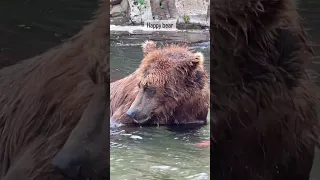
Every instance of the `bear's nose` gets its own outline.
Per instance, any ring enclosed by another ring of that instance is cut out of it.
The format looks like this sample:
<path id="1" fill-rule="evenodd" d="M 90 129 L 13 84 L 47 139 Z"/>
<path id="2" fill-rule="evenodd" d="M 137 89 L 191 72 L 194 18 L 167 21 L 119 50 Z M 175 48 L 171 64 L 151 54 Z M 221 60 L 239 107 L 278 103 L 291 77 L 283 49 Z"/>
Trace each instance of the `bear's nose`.
<path id="1" fill-rule="evenodd" d="M 127 112 L 127 114 L 130 118 L 137 119 L 137 112 L 134 110 L 133 109 L 129 109 Z"/>

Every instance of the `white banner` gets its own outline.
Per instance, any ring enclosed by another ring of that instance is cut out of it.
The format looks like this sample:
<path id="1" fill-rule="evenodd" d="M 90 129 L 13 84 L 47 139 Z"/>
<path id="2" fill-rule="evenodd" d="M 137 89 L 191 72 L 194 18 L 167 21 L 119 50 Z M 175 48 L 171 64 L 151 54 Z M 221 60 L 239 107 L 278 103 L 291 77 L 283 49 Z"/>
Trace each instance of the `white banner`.
<path id="1" fill-rule="evenodd" d="M 144 27 L 148 29 L 157 30 L 176 30 L 176 26 L 177 20 L 146 20 L 144 23 Z"/>

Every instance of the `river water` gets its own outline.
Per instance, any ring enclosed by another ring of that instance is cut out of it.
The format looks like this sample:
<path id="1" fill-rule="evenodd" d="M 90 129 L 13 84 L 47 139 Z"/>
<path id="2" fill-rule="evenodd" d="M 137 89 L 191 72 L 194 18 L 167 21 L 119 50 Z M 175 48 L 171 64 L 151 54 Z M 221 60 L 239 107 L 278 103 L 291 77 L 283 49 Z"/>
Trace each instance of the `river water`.
<path id="1" fill-rule="evenodd" d="M 158 179 L 160 180 L 207 179 L 210 174 L 209 169 L 209 148 L 197 148 L 192 144 L 208 139 L 209 133 L 209 125 L 198 130 L 187 132 L 179 132 L 164 128 L 149 128 L 121 129 L 111 132 L 111 176 L 112 180 L 133 180 L 137 179 L 146 180 Z M 19 0 L 6 0 L 0 2 L 0 68 L 7 65 L 13 64 L 17 61 L 34 56 L 48 49 L 61 43 L 67 38 L 73 35 L 89 20 L 97 6 L 97 0 L 90 1 L 86 0 L 67 0 L 45 1 Z M 116 80 L 125 76 L 131 72 L 137 67 L 142 56 L 139 44 L 146 39 L 154 39 L 160 43 L 169 42 L 190 42 L 190 46 L 196 50 L 203 52 L 208 60 L 209 56 L 209 50 L 206 45 L 210 36 L 206 33 L 196 32 L 173 34 L 146 34 L 142 35 L 137 32 L 132 35 L 124 33 L 114 33 L 111 37 L 111 44 L 113 44 L 111 51 L 111 75 L 112 81 Z M 320 55 L 320 34 L 318 33 L 320 28 L 320 18 L 319 13 L 320 5 L 320 1 L 316 0 L 297 0 L 297 6 L 302 16 L 314 43 L 317 55 L 311 67 L 318 73 L 320 72 L 319 53 Z M 318 152 L 314 165 L 311 178 L 314 180 L 320 180 L 320 152 Z M 320 76 L 316 75 L 318 84 L 320 85 Z M 208 69 L 209 65 L 206 60 L 206 66 Z"/>
<path id="2" fill-rule="evenodd" d="M 193 145 L 209 138 L 209 125 L 196 130 L 188 130 L 170 129 L 163 127 L 129 128 L 111 130 L 110 146 L 111 179 L 118 180 L 170 180 L 195 179 L 204 180 L 209 179 L 210 174 L 209 161 L 210 153 L 209 148 L 200 148 Z M 123 32 L 112 33 L 111 40 L 110 58 L 111 78 L 111 82 L 124 77 L 133 72 L 139 65 L 142 58 L 142 54 L 141 43 L 148 39 L 156 41 L 161 45 L 168 43 L 178 43 L 186 42 L 193 51 L 198 51 L 203 53 L 205 57 L 205 67 L 209 73 L 209 35 L 208 31 L 199 31 L 197 32 L 178 32 L 180 33 L 172 32 L 150 33 L 133 32 L 134 34 Z"/>

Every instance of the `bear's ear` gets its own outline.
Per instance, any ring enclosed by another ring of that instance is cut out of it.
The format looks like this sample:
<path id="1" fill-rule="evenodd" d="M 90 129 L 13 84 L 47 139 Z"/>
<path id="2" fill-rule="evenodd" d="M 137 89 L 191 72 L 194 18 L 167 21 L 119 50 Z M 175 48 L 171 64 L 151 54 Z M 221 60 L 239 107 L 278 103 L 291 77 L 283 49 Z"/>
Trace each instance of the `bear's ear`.
<path id="1" fill-rule="evenodd" d="M 142 45 L 143 55 L 145 56 L 149 53 L 155 50 L 156 48 L 156 43 L 154 41 L 150 41 L 149 40 L 145 41 Z"/>
<path id="2" fill-rule="evenodd" d="M 204 61 L 204 55 L 200 52 L 198 52 L 194 54 L 194 59 L 192 61 L 193 65 L 202 65 Z"/>

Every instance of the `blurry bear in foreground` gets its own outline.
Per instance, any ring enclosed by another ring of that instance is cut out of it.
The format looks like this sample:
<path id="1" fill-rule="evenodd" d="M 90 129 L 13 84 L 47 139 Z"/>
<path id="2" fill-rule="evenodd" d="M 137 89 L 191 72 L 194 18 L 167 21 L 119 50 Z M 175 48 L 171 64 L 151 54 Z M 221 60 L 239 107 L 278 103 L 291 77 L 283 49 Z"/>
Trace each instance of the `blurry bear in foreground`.
<path id="1" fill-rule="evenodd" d="M 211 133 L 216 142 L 212 142 L 211 157 L 214 158 L 211 162 L 213 179 L 237 180 L 250 179 L 277 180 L 309 180 L 309 175 L 312 167 L 314 156 L 314 151 L 319 142 L 319 124 L 317 119 L 315 87 L 305 70 L 305 66 L 309 63 L 313 52 L 306 34 L 301 24 L 299 15 L 293 5 L 291 0 L 211 0 L 211 67 Z"/>

